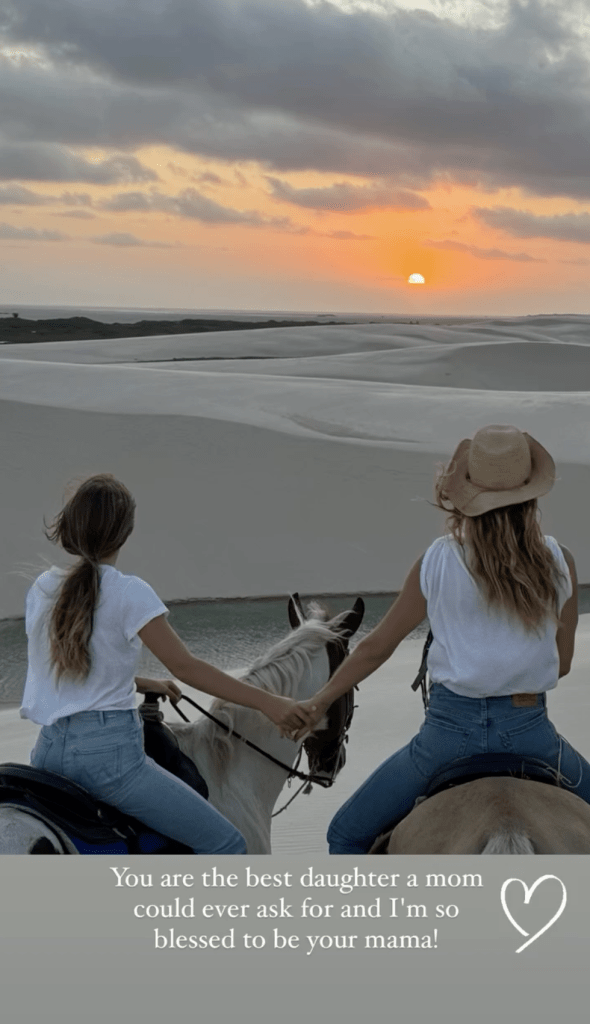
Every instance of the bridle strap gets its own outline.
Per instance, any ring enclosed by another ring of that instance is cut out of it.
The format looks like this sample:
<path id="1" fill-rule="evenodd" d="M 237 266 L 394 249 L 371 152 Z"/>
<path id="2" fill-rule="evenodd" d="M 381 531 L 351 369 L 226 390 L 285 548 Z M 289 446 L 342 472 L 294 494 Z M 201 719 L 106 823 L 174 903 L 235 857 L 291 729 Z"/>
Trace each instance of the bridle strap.
<path id="1" fill-rule="evenodd" d="M 184 699 L 195 708 L 220 727 L 240 741 L 286 771 L 290 777 L 295 777 L 308 783 L 314 783 L 327 788 L 333 784 L 334 778 L 330 779 L 325 776 L 318 776 L 311 774 L 305 774 L 279 760 L 234 730 L 224 723 L 183 693 L 180 699 Z M 189 720 L 174 702 L 173 706 L 187 724 Z"/>
<path id="2" fill-rule="evenodd" d="M 411 687 L 414 691 L 421 687 L 423 702 L 426 710 L 428 706 L 429 691 L 426 682 L 427 667 L 428 653 L 433 639 L 433 635 L 430 629 L 424 646 L 422 660 L 419 671 Z"/>

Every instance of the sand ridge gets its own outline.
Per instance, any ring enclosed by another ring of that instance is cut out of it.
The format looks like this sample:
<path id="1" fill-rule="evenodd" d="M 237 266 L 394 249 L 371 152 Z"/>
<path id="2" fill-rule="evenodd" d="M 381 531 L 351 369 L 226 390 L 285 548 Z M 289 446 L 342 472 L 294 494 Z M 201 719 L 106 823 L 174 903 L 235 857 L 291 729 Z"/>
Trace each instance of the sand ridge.
<path id="1" fill-rule="evenodd" d="M 557 344 L 545 341 L 509 341 L 501 339 L 492 343 L 482 342 L 439 345 L 401 346 L 383 351 L 368 351 L 302 358 L 192 359 L 188 357 L 144 363 L 147 368 L 181 371 L 234 373 L 373 381 L 434 387 L 454 387 L 479 390 L 507 390 L 507 381 L 510 391 L 581 391 L 583 382 L 590 381 L 590 345 L 572 342 Z M 567 343 L 567 355 L 562 349 Z"/>

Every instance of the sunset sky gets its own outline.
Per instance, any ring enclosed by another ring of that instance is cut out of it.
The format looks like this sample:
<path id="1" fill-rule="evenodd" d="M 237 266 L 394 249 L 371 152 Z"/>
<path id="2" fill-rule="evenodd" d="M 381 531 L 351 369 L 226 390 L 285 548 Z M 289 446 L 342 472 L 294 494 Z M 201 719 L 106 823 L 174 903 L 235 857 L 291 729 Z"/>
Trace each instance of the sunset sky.
<path id="1" fill-rule="evenodd" d="M 0 0 L 0 303 L 111 306 L 506 315 L 589 311 L 590 245 L 590 5 L 587 0 L 423 0 L 418 9 L 410 0 L 51 0 Z M 408 284 L 411 273 L 422 274 L 425 284 Z"/>

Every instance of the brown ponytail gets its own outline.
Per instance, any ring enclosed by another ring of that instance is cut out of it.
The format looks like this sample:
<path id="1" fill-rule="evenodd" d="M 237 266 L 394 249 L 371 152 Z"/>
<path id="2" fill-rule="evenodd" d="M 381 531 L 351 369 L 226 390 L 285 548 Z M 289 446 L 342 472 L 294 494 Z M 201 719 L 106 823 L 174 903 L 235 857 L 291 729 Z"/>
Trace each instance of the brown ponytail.
<path id="1" fill-rule="evenodd" d="M 89 646 L 100 585 L 99 563 L 113 554 L 125 543 L 133 529 L 135 502 L 126 487 L 109 474 L 98 474 L 84 481 L 56 518 L 52 526 L 45 532 L 48 539 L 59 544 L 70 554 L 78 555 L 80 559 L 69 571 L 59 591 L 49 622 L 49 639 L 51 663 L 58 677 L 64 674 L 79 678 L 86 678 L 91 667 Z"/>

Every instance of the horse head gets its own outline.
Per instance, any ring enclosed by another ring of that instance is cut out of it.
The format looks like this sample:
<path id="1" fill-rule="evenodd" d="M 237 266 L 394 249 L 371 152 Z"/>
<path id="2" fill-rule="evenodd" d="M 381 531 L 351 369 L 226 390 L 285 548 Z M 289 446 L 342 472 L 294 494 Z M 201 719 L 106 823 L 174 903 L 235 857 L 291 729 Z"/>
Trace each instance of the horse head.
<path id="1" fill-rule="evenodd" d="M 316 730 L 304 743 L 310 772 L 321 785 L 329 786 L 344 766 L 346 759 L 345 746 L 355 707 L 353 691 L 351 690 L 338 698 L 329 708 L 321 729 Z M 359 596 L 352 608 L 331 620 L 330 625 L 334 630 L 334 638 L 326 644 L 330 679 L 348 654 L 350 639 L 357 631 L 361 624 L 365 609 L 364 601 Z M 313 615 L 329 620 L 327 611 L 312 601 L 306 617 L 299 596 L 296 592 L 290 599 L 288 607 L 289 621 L 294 629 L 298 628 Z"/>
<path id="2" fill-rule="evenodd" d="M 359 597 L 352 608 L 330 619 L 327 610 L 317 602 L 311 601 L 305 613 L 297 593 L 289 601 L 289 615 L 292 631 L 253 662 L 245 674 L 239 676 L 251 684 L 295 700 L 307 700 L 322 688 L 347 655 L 349 639 L 359 627 L 364 613 L 364 602 Z M 210 746 L 215 755 L 220 771 L 229 770 L 231 761 L 240 749 L 240 744 L 236 747 L 232 736 L 242 733 L 281 760 L 293 762 L 297 747 L 290 739 L 280 737 L 273 725 L 258 712 L 216 699 L 208 710 L 224 723 L 225 731 L 209 721 L 199 724 L 198 741 Z M 324 751 L 319 769 L 326 771 L 325 757 L 329 745 L 342 743 L 344 723 L 349 723 L 352 710 L 352 694 L 334 703 L 317 733 L 306 741 L 316 762 L 320 751 Z M 175 729 L 181 742 L 186 728 L 180 726 Z"/>

